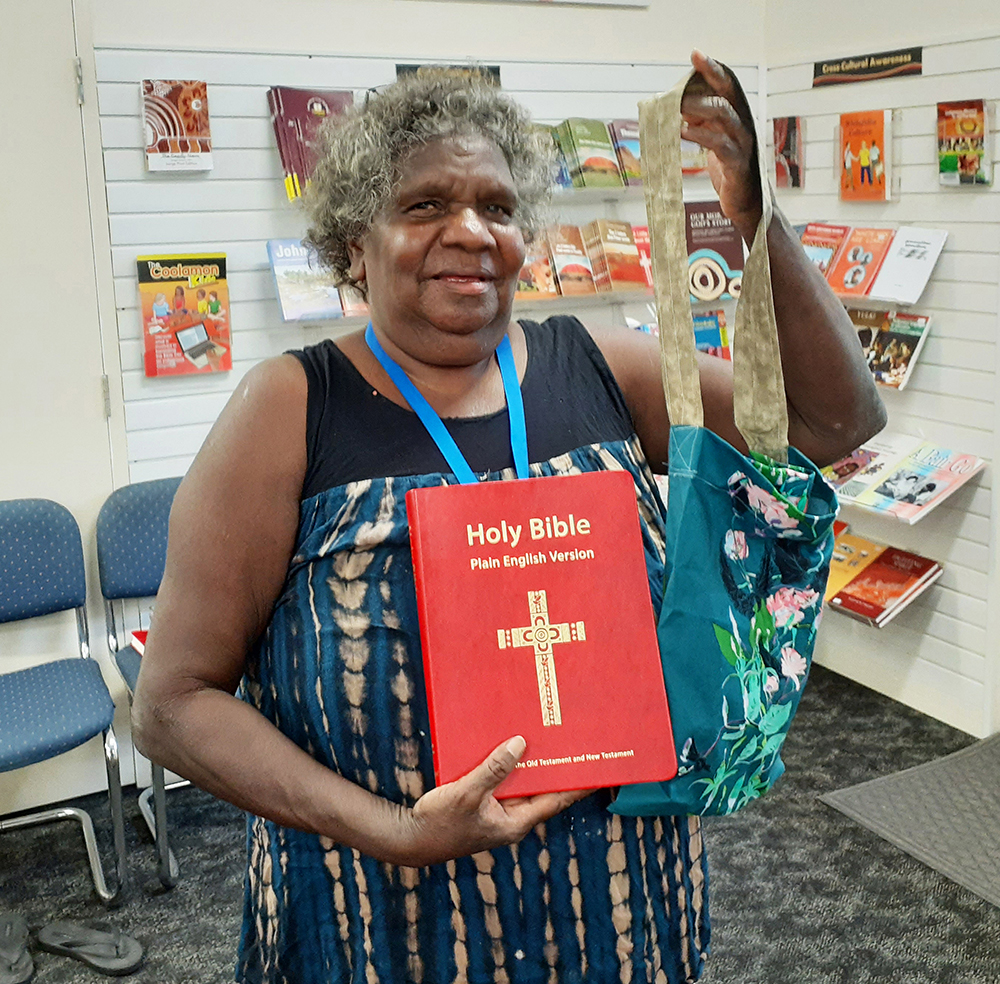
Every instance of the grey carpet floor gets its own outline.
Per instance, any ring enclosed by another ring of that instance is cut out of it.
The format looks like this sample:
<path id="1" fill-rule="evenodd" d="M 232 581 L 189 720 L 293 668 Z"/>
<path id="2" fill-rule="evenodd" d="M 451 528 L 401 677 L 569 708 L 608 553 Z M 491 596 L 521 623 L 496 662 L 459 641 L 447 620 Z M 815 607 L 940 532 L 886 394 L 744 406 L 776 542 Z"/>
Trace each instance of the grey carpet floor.
<path id="1" fill-rule="evenodd" d="M 705 821 L 711 875 L 713 950 L 703 982 L 712 984 L 1000 984 L 1000 910 L 819 800 L 822 794 L 936 759 L 971 744 L 972 738 L 818 667 L 808 687 L 786 747 L 787 773 L 772 793 L 737 816 Z M 231 981 L 241 908 L 243 821 L 241 813 L 195 789 L 169 793 L 174 845 L 182 866 L 182 879 L 171 893 L 157 889 L 153 850 L 131 795 L 129 838 L 138 885 L 131 899 L 111 917 L 147 946 L 147 966 L 127 980 L 151 984 L 224 984 Z M 0 834 L 0 906 L 21 910 L 35 929 L 53 918 L 100 918 L 107 913 L 92 894 L 79 835 L 50 826 Z M 35 984 L 93 984 L 103 978 L 71 960 L 37 953 Z M 93 810 L 100 832 L 107 831 L 106 797 L 94 796 L 79 802 Z"/>

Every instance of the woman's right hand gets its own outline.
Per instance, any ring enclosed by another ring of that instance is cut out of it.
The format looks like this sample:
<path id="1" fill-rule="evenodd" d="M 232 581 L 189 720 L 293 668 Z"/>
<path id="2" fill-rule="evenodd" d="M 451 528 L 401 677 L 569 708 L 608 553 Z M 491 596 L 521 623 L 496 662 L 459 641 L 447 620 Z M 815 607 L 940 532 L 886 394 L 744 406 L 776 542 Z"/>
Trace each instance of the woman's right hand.
<path id="1" fill-rule="evenodd" d="M 459 779 L 428 791 L 409 809 L 402 808 L 399 818 L 402 829 L 398 839 L 383 859 L 402 866 L 422 867 L 520 841 L 537 824 L 564 810 L 594 790 L 580 790 L 498 800 L 494 794 L 497 787 L 514 769 L 525 749 L 524 737 L 516 736 L 496 747 L 480 765 Z"/>

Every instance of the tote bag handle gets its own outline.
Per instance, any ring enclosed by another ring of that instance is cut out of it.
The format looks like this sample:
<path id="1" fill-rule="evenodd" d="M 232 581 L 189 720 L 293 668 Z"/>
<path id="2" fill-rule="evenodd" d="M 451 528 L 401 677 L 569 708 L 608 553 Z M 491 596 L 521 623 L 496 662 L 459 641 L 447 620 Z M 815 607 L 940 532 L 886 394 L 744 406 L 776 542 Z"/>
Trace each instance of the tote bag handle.
<path id="1" fill-rule="evenodd" d="M 639 102 L 639 113 L 646 205 L 661 350 L 661 367 L 670 423 L 703 427 L 704 418 L 690 300 L 681 165 L 680 108 L 683 95 L 689 88 L 713 95 L 704 79 L 693 70 L 669 92 Z M 745 267 L 732 336 L 735 423 L 751 450 L 781 462 L 787 462 L 788 418 L 773 302 L 766 232 L 774 212 L 764 156 L 764 148 L 750 114 L 761 185 L 762 214 Z M 746 97 L 731 71 L 727 71 L 741 98 Z"/>

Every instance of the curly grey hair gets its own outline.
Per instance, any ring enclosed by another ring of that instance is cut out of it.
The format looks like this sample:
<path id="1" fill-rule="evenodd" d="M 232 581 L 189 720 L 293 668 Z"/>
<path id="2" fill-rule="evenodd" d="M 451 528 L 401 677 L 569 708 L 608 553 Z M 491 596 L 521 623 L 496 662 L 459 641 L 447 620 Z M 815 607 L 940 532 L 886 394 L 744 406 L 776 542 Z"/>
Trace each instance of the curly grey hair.
<path id="1" fill-rule="evenodd" d="M 369 98 L 365 106 L 328 121 L 321 132 L 322 151 L 304 200 L 312 219 L 305 243 L 315 249 L 337 285 L 354 284 L 364 292 L 364 284 L 355 284 L 350 275 L 348 241 L 360 239 L 370 229 L 378 213 L 392 202 L 404 159 L 416 147 L 450 136 L 478 133 L 495 142 L 510 168 L 518 198 L 514 219 L 529 240 L 544 226 L 553 174 L 554 150 L 550 134 L 531 123 L 527 111 L 483 78 L 474 74 L 438 70 L 406 76 Z"/>

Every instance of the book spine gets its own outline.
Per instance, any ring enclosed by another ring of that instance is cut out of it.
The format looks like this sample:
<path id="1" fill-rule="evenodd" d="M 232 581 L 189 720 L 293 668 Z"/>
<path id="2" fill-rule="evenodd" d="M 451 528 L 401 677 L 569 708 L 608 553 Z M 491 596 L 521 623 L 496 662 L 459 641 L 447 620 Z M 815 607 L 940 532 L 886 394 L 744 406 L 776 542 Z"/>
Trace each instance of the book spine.
<path id="1" fill-rule="evenodd" d="M 422 530 L 419 497 L 410 492 L 406 497 L 407 518 L 409 526 L 411 553 L 419 623 L 426 696 L 435 776 L 440 776 L 438 726 L 434 701 L 434 680 L 428 655 L 431 650 L 429 634 L 428 600 L 424 589 L 425 579 L 422 551 Z"/>
<path id="2" fill-rule="evenodd" d="M 584 247 L 590 260 L 594 276 L 596 291 L 605 292 L 613 290 L 599 222 L 596 220 L 581 228 L 583 239 Z"/>

